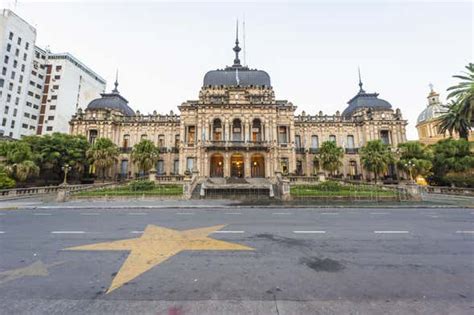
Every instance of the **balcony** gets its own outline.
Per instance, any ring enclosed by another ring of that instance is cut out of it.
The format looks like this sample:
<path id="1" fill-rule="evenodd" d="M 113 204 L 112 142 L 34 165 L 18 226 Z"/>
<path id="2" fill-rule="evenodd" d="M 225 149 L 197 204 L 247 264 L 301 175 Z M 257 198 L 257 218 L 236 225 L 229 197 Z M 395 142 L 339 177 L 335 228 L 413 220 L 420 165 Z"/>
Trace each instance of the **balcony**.
<path id="1" fill-rule="evenodd" d="M 348 154 L 358 154 L 358 148 L 345 148 L 345 153 Z"/>
<path id="2" fill-rule="evenodd" d="M 319 148 L 310 148 L 309 151 L 311 154 L 319 154 Z"/>
<path id="3" fill-rule="evenodd" d="M 121 147 L 120 149 L 120 153 L 131 153 L 131 152 L 133 148 L 131 147 Z"/>
<path id="4" fill-rule="evenodd" d="M 204 144 L 207 150 L 219 150 L 232 149 L 253 150 L 266 150 L 270 147 L 270 143 L 266 141 L 212 141 L 208 141 Z"/>
<path id="5" fill-rule="evenodd" d="M 295 148 L 295 152 L 298 154 L 304 154 L 305 152 L 305 148 L 300 147 L 296 147 L 298 148 Z"/>

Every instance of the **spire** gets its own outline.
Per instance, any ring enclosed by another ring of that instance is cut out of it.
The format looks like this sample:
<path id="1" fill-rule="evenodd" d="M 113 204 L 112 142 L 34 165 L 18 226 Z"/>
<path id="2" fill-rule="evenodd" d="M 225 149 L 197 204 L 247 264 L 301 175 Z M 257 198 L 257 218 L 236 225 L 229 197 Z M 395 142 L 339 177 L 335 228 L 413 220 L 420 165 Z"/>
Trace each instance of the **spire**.
<path id="1" fill-rule="evenodd" d="M 359 93 L 365 93 L 365 90 L 363 88 L 363 82 L 362 84 L 361 76 L 360 67 L 358 67 L 359 84 L 359 89 L 360 87 Z"/>
<path id="2" fill-rule="evenodd" d="M 117 94 L 119 93 L 118 88 L 119 83 L 118 82 L 118 68 L 116 71 L 116 79 L 114 85 L 115 86 L 113 90 L 112 91 L 113 93 L 117 93 Z"/>
<path id="3" fill-rule="evenodd" d="M 236 28 L 236 35 L 235 46 L 233 49 L 233 50 L 235 53 L 235 57 L 233 66 L 235 67 L 239 67 L 241 66 L 239 57 L 239 53 L 241 50 L 240 46 L 239 48 L 238 31 L 238 21 L 237 19 Z"/>

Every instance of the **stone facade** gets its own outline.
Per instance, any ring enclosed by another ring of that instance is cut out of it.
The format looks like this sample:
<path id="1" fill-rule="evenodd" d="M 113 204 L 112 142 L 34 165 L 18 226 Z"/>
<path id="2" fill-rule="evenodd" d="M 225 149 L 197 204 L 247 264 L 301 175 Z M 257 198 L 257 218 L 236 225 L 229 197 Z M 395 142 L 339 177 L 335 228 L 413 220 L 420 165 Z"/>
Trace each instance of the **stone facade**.
<path id="1" fill-rule="evenodd" d="M 267 73 L 240 65 L 238 41 L 236 41 L 234 65 L 221 70 L 210 71 L 205 76 L 198 100 L 187 101 L 178 106 L 180 113 L 143 115 L 138 112 L 134 115 L 126 114 L 130 110 L 125 99 L 118 94 L 117 88 L 84 111 L 79 111 L 70 122 L 70 133 L 87 136 L 92 143 L 96 137 L 110 137 L 121 149 L 120 161 L 109 175 L 134 176 L 137 171 L 130 158 L 131 148 L 143 138 L 151 139 L 161 150 L 161 158 L 157 165 L 157 176 L 181 175 L 193 172 L 202 178 L 213 177 L 255 177 L 274 178 L 278 172 L 311 177 L 321 171 L 318 163 L 314 161 L 320 146 L 324 141 L 332 140 L 345 149 L 344 163 L 339 172 L 340 176 L 358 178 L 366 176 L 361 166 L 358 151 L 368 140 L 381 139 L 395 148 L 400 143 L 406 141 L 405 127 L 407 123 L 402 117 L 400 110 L 393 110 L 388 102 L 378 99 L 378 94 L 366 94 L 360 82 L 360 91 L 349 103 L 350 114 L 342 115 L 338 111 L 333 115 L 326 115 L 321 112 L 315 115 L 301 114 L 295 116 L 296 106 L 286 100 L 277 100 Z M 389 173 L 394 174 L 396 169 L 390 168 Z"/>

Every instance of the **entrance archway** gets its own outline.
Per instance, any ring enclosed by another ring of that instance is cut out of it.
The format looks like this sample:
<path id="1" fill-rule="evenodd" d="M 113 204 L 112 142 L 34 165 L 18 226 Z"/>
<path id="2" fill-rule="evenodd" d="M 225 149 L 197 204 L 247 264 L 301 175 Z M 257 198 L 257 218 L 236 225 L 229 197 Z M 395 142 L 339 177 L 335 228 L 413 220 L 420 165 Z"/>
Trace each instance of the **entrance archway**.
<path id="1" fill-rule="evenodd" d="M 264 157 L 260 154 L 256 154 L 251 157 L 251 177 L 265 177 L 265 161 Z"/>
<path id="2" fill-rule="evenodd" d="M 224 171 L 224 159 L 222 155 L 220 154 L 215 154 L 211 156 L 210 163 L 210 177 L 223 177 Z"/>
<path id="3" fill-rule="evenodd" d="M 231 177 L 242 178 L 244 177 L 244 159 L 242 154 L 233 154 L 231 157 Z"/>

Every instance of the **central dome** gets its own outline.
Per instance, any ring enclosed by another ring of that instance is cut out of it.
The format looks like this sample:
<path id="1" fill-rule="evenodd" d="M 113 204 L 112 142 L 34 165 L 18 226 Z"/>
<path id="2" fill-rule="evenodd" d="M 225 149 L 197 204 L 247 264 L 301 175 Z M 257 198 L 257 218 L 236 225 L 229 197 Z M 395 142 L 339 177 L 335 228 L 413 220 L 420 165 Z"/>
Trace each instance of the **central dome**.
<path id="1" fill-rule="evenodd" d="M 235 56 L 233 65 L 224 69 L 210 71 L 205 74 L 203 82 L 203 87 L 214 86 L 236 86 L 249 87 L 247 86 L 271 87 L 270 77 L 267 72 L 255 69 L 250 69 L 246 66 L 241 65 L 239 57 L 239 53 L 242 49 L 239 47 L 238 32 L 237 28 L 235 46 L 233 49 Z"/>
<path id="2" fill-rule="evenodd" d="M 204 78 L 203 82 L 203 86 L 242 86 L 246 87 L 251 86 L 258 86 L 271 87 L 270 77 L 267 72 L 261 70 L 251 69 L 247 67 L 238 67 L 232 66 L 222 70 L 216 70 L 207 72 Z"/>

